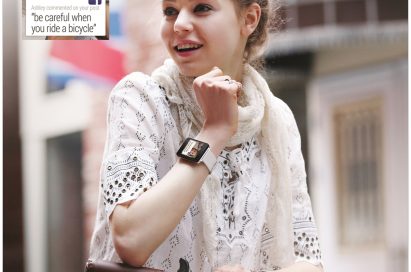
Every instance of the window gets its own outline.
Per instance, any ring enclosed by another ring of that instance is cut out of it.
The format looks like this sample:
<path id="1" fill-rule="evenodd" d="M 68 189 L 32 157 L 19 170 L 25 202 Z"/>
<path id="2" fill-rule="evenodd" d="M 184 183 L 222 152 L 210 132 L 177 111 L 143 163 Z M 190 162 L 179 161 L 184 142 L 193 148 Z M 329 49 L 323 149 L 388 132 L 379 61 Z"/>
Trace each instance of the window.
<path id="1" fill-rule="evenodd" d="M 298 20 L 298 24 L 300 28 L 311 26 L 315 26 L 322 25 L 325 23 L 324 11 L 324 4 L 320 2 L 317 3 L 301 4 L 297 6 Z"/>
<path id="2" fill-rule="evenodd" d="M 379 13 L 379 20 L 382 21 L 406 20 L 407 20 L 408 16 L 408 10 L 407 1 L 394 0 L 394 1 L 381 0 L 377 0 L 378 9 Z"/>
<path id="3" fill-rule="evenodd" d="M 393 1 L 385 0 L 290 0 L 288 1 L 281 1 L 284 11 L 281 11 L 284 17 L 285 26 L 282 29 L 289 29 L 313 27 L 336 26 L 347 26 L 373 24 L 381 22 L 401 20 L 407 20 L 407 2 L 397 0 Z"/>
<path id="4" fill-rule="evenodd" d="M 366 23 L 367 17 L 366 2 L 362 0 L 347 0 L 345 1 L 340 1 L 336 2 L 336 20 L 338 24 Z"/>
<path id="5" fill-rule="evenodd" d="M 339 208 L 340 243 L 344 246 L 358 246 L 373 245 L 382 242 L 382 228 L 383 222 L 382 209 L 383 205 L 382 188 L 382 120 L 382 104 L 378 98 L 348 105 L 336 109 L 334 116 L 336 141 L 337 182 L 338 186 L 337 196 Z"/>

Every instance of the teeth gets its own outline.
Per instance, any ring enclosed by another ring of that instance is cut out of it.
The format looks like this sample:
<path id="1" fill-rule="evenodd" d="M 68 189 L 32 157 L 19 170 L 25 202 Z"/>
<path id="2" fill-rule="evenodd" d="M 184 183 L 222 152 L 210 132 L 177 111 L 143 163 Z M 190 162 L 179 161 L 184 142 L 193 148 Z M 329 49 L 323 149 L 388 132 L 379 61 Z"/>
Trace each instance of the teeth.
<path id="1" fill-rule="evenodd" d="M 195 44 L 182 44 L 184 45 L 179 45 L 177 46 L 177 50 L 193 49 L 196 49 L 201 47 L 201 45 Z"/>

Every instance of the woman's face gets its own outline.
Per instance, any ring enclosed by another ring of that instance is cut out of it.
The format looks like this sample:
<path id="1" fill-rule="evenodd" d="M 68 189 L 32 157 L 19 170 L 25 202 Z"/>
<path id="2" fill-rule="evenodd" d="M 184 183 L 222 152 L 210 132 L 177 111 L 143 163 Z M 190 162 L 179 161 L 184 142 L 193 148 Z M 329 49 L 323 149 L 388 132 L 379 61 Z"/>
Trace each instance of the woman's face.
<path id="1" fill-rule="evenodd" d="M 206 73 L 216 66 L 222 69 L 224 73 L 236 78 L 240 75 L 242 67 L 242 60 L 247 37 L 243 36 L 241 29 L 242 21 L 237 14 L 233 1 L 229 0 L 163 0 L 163 10 L 164 14 L 161 30 L 162 38 L 171 56 L 179 67 L 181 73 L 188 76 L 198 76 Z"/>

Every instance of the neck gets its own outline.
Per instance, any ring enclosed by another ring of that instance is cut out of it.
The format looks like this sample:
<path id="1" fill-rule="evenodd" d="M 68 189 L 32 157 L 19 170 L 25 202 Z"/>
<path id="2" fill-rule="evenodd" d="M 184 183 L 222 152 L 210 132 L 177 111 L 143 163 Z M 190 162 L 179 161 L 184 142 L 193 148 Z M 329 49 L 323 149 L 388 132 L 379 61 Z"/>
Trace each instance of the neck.
<path id="1" fill-rule="evenodd" d="M 223 69 L 224 74 L 228 75 L 234 80 L 239 81 L 237 82 L 242 82 L 243 78 L 244 66 L 242 59 L 236 59 L 236 60 L 232 62 L 229 68 Z"/>

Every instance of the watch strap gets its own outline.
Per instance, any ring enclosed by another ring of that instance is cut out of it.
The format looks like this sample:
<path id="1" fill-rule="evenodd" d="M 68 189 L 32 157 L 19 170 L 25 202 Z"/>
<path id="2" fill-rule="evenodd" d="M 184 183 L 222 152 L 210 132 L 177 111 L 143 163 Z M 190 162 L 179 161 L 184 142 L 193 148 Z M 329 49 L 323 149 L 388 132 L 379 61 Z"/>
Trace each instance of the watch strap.
<path id="1" fill-rule="evenodd" d="M 217 160 L 210 147 L 208 147 L 206 151 L 202 157 L 200 161 L 201 162 L 203 162 L 207 167 L 210 173 L 211 173 L 213 168 L 216 163 Z"/>

